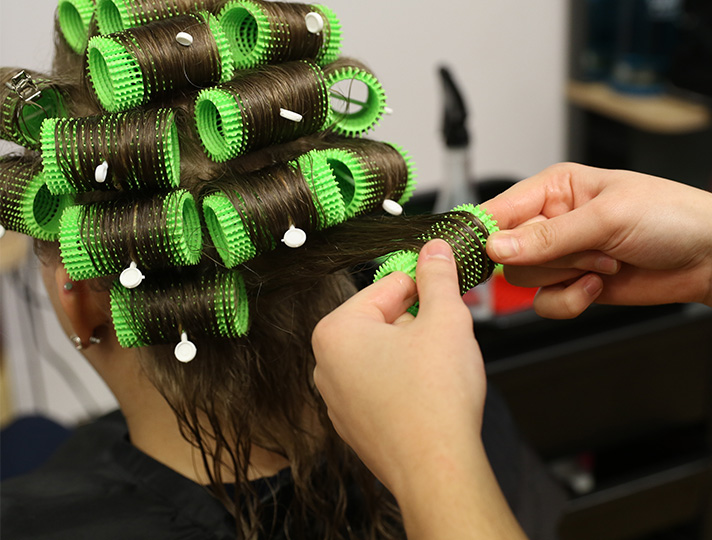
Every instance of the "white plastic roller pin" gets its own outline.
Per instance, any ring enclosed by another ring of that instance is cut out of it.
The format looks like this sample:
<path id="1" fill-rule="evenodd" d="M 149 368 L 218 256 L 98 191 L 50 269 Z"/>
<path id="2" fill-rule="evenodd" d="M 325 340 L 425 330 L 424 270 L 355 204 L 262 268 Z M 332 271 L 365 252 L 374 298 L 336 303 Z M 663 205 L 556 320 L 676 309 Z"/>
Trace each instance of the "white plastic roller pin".
<path id="1" fill-rule="evenodd" d="M 106 181 L 108 174 L 108 169 L 109 167 L 108 162 L 105 161 L 96 167 L 95 172 L 95 181 L 98 183 L 103 183 Z"/>
<path id="2" fill-rule="evenodd" d="M 193 44 L 193 36 L 190 34 L 186 32 L 179 32 L 176 36 L 176 41 L 181 45 L 187 47 Z"/>
<path id="3" fill-rule="evenodd" d="M 291 248 L 297 248 L 302 246 L 306 241 L 307 236 L 305 232 L 301 229 L 297 228 L 292 225 L 285 233 L 281 241 Z"/>
<path id="4" fill-rule="evenodd" d="M 187 363 L 191 361 L 196 357 L 197 353 L 197 348 L 194 343 L 188 340 L 187 332 L 182 332 L 181 336 L 181 340 L 176 346 L 174 350 L 174 354 L 177 360 L 183 363 Z"/>
<path id="5" fill-rule="evenodd" d="M 129 268 L 125 269 L 121 274 L 119 279 L 121 284 L 128 289 L 133 289 L 139 286 L 145 277 L 141 271 L 137 267 L 136 262 L 131 262 Z"/>
<path id="6" fill-rule="evenodd" d="M 389 199 L 385 199 L 382 204 L 383 209 L 389 214 L 396 216 L 400 216 L 403 212 L 402 206 L 397 202 L 393 200 Z"/>
<path id="7" fill-rule="evenodd" d="M 308 31 L 313 34 L 317 34 L 321 32 L 325 25 L 323 17 L 319 13 L 313 12 L 309 12 L 305 17 L 306 26 Z"/>
<path id="8" fill-rule="evenodd" d="M 389 115 L 395 114 L 392 108 L 388 107 L 384 107 L 384 114 Z"/>
<path id="9" fill-rule="evenodd" d="M 6 233 L 6 229 L 1 225 L 0 226 L 0 238 L 4 237 Z"/>
<path id="10" fill-rule="evenodd" d="M 293 122 L 298 123 L 303 120 L 303 116 L 293 111 L 286 109 L 280 107 L 280 116 L 284 118 Z"/>

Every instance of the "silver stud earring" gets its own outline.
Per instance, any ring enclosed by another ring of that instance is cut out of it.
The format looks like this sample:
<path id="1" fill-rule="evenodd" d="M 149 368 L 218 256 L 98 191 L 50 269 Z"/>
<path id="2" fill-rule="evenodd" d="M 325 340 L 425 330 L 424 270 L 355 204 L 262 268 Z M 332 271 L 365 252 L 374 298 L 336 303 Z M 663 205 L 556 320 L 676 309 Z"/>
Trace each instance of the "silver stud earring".
<path id="1" fill-rule="evenodd" d="M 81 350 L 83 349 L 83 345 L 81 339 L 78 335 L 74 334 L 69 337 L 70 340 L 73 344 L 76 350 Z"/>

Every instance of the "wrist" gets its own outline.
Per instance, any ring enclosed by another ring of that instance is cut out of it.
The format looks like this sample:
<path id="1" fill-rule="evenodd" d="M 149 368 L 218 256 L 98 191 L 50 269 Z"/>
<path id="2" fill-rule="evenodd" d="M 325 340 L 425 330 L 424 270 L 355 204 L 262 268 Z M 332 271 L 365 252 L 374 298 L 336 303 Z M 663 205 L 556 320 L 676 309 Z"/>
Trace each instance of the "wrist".
<path id="1" fill-rule="evenodd" d="M 407 478 L 403 478 L 394 494 L 400 506 L 409 540 L 428 540 L 432 538 L 487 538 L 491 540 L 516 540 L 525 538 L 504 497 L 494 475 L 479 437 L 477 443 L 466 448 L 447 450 L 421 463 L 420 467 L 413 469 Z"/>

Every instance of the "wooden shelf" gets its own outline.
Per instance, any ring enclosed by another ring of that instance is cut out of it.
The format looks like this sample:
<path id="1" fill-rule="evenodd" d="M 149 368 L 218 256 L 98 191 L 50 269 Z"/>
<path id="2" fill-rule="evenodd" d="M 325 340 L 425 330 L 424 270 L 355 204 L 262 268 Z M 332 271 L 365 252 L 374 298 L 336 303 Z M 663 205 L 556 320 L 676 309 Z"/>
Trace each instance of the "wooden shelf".
<path id="1" fill-rule="evenodd" d="M 712 127 L 712 113 L 707 107 L 668 95 L 648 96 L 632 96 L 619 93 L 604 83 L 589 83 L 570 81 L 567 90 L 567 97 L 572 104 L 613 119 L 644 131 L 662 134 L 683 134 L 701 131 Z"/>

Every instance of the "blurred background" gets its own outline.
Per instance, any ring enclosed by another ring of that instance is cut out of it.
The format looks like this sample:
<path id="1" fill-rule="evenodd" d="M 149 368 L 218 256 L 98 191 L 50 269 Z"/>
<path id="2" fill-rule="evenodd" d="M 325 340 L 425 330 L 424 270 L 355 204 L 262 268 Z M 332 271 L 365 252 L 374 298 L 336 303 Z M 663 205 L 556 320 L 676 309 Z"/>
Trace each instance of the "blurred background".
<path id="1" fill-rule="evenodd" d="M 429 211 L 438 202 L 455 206 L 460 190 L 482 201 L 511 184 L 561 160 L 573 160 L 595 166 L 634 169 L 709 189 L 712 182 L 712 7 L 710 0 L 552 0 L 547 2 L 442 0 L 433 5 L 393 0 L 328 0 L 344 26 L 343 54 L 363 60 L 382 81 L 392 110 L 370 136 L 400 144 L 412 154 L 419 170 L 419 188 L 407 211 Z M 509 287 L 500 276 L 468 295 L 492 384 L 502 392 L 521 431 L 570 496 L 558 533 L 563 540 L 605 539 L 658 540 L 712 539 L 712 310 L 699 306 L 617 309 L 596 306 L 576 321 L 542 321 L 529 309 L 534 291 Z M 2 426 L 29 415 L 45 417 L 68 429 L 116 406 L 112 396 L 59 330 L 40 284 L 36 266 L 25 239 L 9 233 L 0 242 L 1 390 Z M 0 65 L 48 70 L 52 58 L 54 0 L 0 0 Z M 451 129 L 468 133 L 453 143 Z M 0 142 L 3 154 L 13 146 Z"/>

